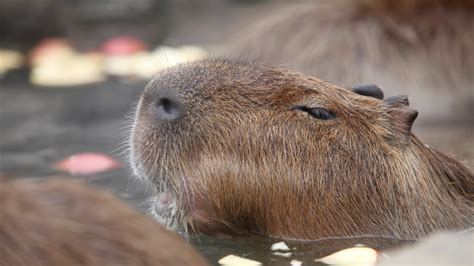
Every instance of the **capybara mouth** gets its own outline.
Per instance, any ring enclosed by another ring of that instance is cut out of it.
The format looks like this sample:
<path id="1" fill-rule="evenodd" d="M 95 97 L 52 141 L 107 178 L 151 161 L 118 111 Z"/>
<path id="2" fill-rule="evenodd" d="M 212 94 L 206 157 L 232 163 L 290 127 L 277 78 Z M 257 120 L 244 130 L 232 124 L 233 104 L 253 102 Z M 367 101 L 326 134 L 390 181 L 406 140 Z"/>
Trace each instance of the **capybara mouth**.
<path id="1" fill-rule="evenodd" d="M 145 164 L 148 161 L 138 156 L 134 156 L 133 146 L 132 148 L 131 165 L 135 177 L 150 189 L 153 195 L 148 200 L 149 208 L 149 212 L 154 219 L 169 229 L 175 231 L 187 231 L 186 223 L 184 221 L 187 214 L 188 207 L 184 206 L 189 202 L 190 195 L 186 195 L 182 193 L 181 185 L 176 185 L 173 181 L 178 179 L 170 177 L 166 174 L 164 165 L 158 163 L 158 161 L 163 164 L 163 160 L 158 160 L 158 158 L 162 158 L 159 153 L 154 157 L 149 156 L 147 159 L 153 161 L 153 165 L 149 166 Z"/>
<path id="2" fill-rule="evenodd" d="M 370 235 L 400 237 L 409 239 L 422 237 L 435 230 L 464 228 L 471 225 L 474 217 L 472 175 L 461 163 L 426 146 L 410 132 L 418 112 L 409 105 L 407 96 L 393 96 L 385 98 L 382 91 L 375 86 L 364 86 L 353 89 L 342 88 L 314 78 L 280 68 L 233 61 L 215 59 L 176 66 L 159 73 L 147 86 L 141 97 L 135 118 L 131 142 L 131 158 L 136 175 L 153 186 L 156 194 L 152 201 L 151 211 L 157 220 L 171 229 L 196 233 L 219 234 L 255 233 L 285 238 L 298 239 Z"/>
<path id="3" fill-rule="evenodd" d="M 170 192 L 165 191 L 157 193 L 151 199 L 150 213 L 154 219 L 167 228 L 171 230 L 186 233 L 204 233 L 220 237 L 228 237 L 228 229 L 226 226 L 215 221 L 210 218 L 207 213 L 196 207 L 194 203 L 191 203 L 184 207 L 184 201 L 175 200 Z"/>
<path id="4" fill-rule="evenodd" d="M 178 218 L 179 217 L 178 213 L 179 211 L 178 206 L 178 202 L 172 198 L 171 194 L 165 191 L 163 192 L 157 193 L 157 195 L 151 198 L 151 203 L 150 212 L 155 219 L 156 220 L 168 228 L 173 230 L 177 229 L 181 222 Z"/>
<path id="5" fill-rule="evenodd" d="M 149 209 L 148 211 L 155 220 L 170 230 L 181 232 L 188 232 L 186 218 L 188 215 L 190 208 L 187 206 L 191 195 L 182 194 L 176 191 L 183 191 L 178 187 L 172 185 L 171 178 L 167 178 L 163 177 L 159 178 L 151 178 L 142 176 L 138 178 L 145 180 L 145 182 L 152 190 L 153 195 L 148 199 Z"/>

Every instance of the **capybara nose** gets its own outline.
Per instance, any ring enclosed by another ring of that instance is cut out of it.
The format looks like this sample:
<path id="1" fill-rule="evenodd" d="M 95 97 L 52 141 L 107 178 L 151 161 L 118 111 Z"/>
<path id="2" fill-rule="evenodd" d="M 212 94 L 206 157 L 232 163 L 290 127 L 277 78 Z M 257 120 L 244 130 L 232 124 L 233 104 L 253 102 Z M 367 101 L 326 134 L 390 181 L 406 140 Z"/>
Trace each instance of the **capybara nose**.
<path id="1" fill-rule="evenodd" d="M 158 119 L 170 121 L 179 119 L 182 115 L 184 111 L 183 105 L 176 93 L 169 91 L 162 93 L 156 98 L 155 104 L 156 114 Z"/>

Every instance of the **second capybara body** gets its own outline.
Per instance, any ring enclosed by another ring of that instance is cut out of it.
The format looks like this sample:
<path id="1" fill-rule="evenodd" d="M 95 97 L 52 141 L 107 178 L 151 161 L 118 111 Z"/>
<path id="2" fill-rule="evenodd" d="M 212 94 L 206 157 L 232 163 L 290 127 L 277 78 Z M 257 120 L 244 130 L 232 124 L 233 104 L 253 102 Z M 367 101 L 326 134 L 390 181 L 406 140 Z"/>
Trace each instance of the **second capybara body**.
<path id="1" fill-rule="evenodd" d="M 169 228 L 218 235 L 253 233 L 290 239 L 317 239 L 329 237 L 362 236 L 378 236 L 417 239 L 439 229 L 462 229 L 473 225 L 474 178 L 471 172 L 459 162 L 425 145 L 411 133 L 411 126 L 419 113 L 409 106 L 407 97 L 399 96 L 384 98 L 380 90 L 351 91 L 314 78 L 280 68 L 222 59 L 210 59 L 203 61 L 174 67 L 160 73 L 147 86 L 138 105 L 131 140 L 131 161 L 135 174 L 156 188 L 156 197 L 153 210 L 155 217 Z"/>
<path id="2" fill-rule="evenodd" d="M 426 123 L 472 123 L 474 108 L 474 54 L 471 48 L 474 38 L 474 0 L 343 0 L 339 1 L 317 0 L 297 4 L 293 3 L 276 12 L 272 12 L 247 27 L 243 27 L 226 45 L 226 54 L 255 57 L 267 63 L 280 65 L 315 76 L 334 83 L 349 86 L 356 84 L 374 83 L 382 87 L 389 94 L 409 94 L 420 112 L 420 119 Z"/>
<path id="3" fill-rule="evenodd" d="M 430 236 L 417 244 L 394 250 L 389 251 L 387 255 L 380 260 L 378 260 L 376 265 L 381 266 L 419 265 L 472 265 L 474 257 L 473 255 L 472 248 L 474 237 L 474 230 L 468 230 L 464 232 L 447 232 L 437 233 Z"/>
<path id="4" fill-rule="evenodd" d="M 207 265 L 206 261 L 186 243 L 176 235 L 159 226 L 150 218 L 134 210 L 110 194 L 93 189 L 79 182 L 56 179 L 41 182 L 25 181 L 0 181 L 0 265 L 146 265 Z"/>

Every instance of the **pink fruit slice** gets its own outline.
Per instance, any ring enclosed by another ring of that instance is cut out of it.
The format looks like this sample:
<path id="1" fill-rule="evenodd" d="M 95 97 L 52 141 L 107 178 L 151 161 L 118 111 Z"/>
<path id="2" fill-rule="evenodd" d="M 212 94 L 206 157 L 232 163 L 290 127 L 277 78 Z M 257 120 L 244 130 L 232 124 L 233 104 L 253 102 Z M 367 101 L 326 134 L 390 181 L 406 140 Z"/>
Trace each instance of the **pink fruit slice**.
<path id="1" fill-rule="evenodd" d="M 91 175 L 104 172 L 111 170 L 116 169 L 121 167 L 121 163 L 117 161 L 106 155 L 97 153 L 79 153 L 71 156 L 54 164 L 54 168 L 61 171 L 67 172 L 73 175 Z"/>
<path id="2" fill-rule="evenodd" d="M 103 44 L 102 49 L 103 52 L 108 55 L 128 55 L 145 50 L 147 46 L 143 42 L 133 37 L 123 36 L 119 37 L 116 37 L 108 40 Z"/>
<path id="3" fill-rule="evenodd" d="M 53 60 L 60 58 L 68 57 L 75 52 L 73 48 L 67 40 L 59 38 L 46 38 L 39 43 L 30 51 L 29 56 L 29 61 L 31 65 L 37 65 L 43 62 Z"/>

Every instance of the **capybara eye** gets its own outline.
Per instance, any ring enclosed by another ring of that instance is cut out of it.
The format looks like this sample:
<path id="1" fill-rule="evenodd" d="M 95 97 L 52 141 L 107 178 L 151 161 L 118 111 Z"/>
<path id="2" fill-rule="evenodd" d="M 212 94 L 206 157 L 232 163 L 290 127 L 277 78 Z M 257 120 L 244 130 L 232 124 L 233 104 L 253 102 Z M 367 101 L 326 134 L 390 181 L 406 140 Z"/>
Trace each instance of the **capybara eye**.
<path id="1" fill-rule="evenodd" d="M 294 109 L 305 112 L 312 116 L 313 117 L 318 119 L 325 120 L 335 119 L 335 114 L 332 112 L 326 109 L 319 107 L 314 108 L 310 108 L 305 106 L 298 106 L 294 108 Z"/>

